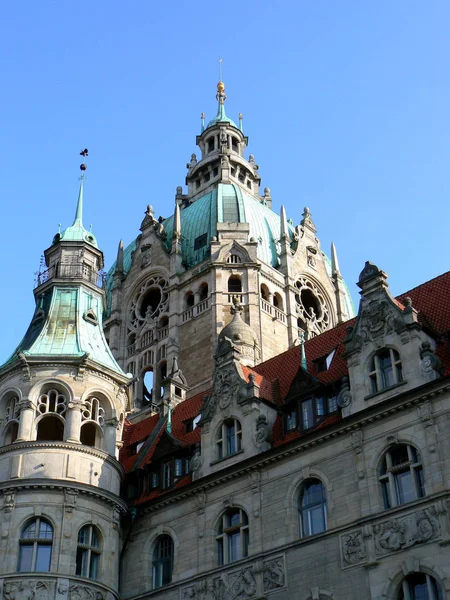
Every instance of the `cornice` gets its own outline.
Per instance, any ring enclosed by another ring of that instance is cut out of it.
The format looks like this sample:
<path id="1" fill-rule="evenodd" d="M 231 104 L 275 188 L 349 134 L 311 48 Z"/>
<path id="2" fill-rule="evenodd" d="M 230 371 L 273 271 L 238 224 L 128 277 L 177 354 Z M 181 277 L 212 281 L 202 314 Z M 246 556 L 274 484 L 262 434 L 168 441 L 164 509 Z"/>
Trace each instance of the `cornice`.
<path id="1" fill-rule="evenodd" d="M 67 442 L 54 442 L 50 441 L 46 442 L 42 441 L 29 441 L 25 442 L 16 442 L 0 448 L 0 455 L 10 452 L 14 452 L 18 450 L 33 450 L 33 452 L 39 449 L 60 449 L 73 451 L 94 456 L 106 462 L 118 471 L 121 476 L 123 476 L 125 472 L 123 467 L 120 462 L 105 452 L 91 447 L 79 444 Z"/>
<path id="2" fill-rule="evenodd" d="M 103 501 L 112 506 L 116 507 L 122 512 L 127 512 L 128 508 L 127 503 L 118 496 L 101 488 L 95 488 L 91 486 L 77 482 L 65 481 L 50 478 L 37 480 L 28 478 L 29 479 L 11 480 L 0 482 L 0 492 L 4 493 L 21 490 L 54 490 L 63 491 L 68 489 L 77 491 L 82 494 L 90 496 Z"/>
<path id="3" fill-rule="evenodd" d="M 148 514 L 202 492 L 221 485 L 232 480 L 237 479 L 294 455 L 299 454 L 313 447 L 327 442 L 333 438 L 345 436 L 358 429 L 389 417 L 393 414 L 405 410 L 450 391 L 450 379 L 445 377 L 445 381 L 439 380 L 434 381 L 433 389 L 425 392 L 423 388 L 432 385 L 427 383 L 419 389 L 422 393 L 413 394 L 415 390 L 410 390 L 399 396 L 395 396 L 379 404 L 358 413 L 325 429 L 312 431 L 303 438 L 295 440 L 283 446 L 271 449 L 263 454 L 252 457 L 223 470 L 205 477 L 179 491 L 175 490 L 159 500 L 154 500 L 152 504 L 141 508 L 137 505 L 138 511 L 142 514 Z"/>

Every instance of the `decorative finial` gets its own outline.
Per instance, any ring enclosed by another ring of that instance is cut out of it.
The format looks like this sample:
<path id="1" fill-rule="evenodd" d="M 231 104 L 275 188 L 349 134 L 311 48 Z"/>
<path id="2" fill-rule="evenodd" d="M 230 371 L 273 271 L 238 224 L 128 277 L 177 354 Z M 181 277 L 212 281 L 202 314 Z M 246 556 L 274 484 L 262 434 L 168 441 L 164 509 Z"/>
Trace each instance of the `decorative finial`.
<path id="1" fill-rule="evenodd" d="M 243 130 L 243 114 L 241 113 L 239 113 L 239 128 L 242 132 Z"/>
<path id="2" fill-rule="evenodd" d="M 223 104 L 226 99 L 225 89 L 225 85 L 222 80 L 222 59 L 219 59 L 219 81 L 217 85 L 217 90 L 216 99 L 220 102 L 218 103 Z"/>
<path id="3" fill-rule="evenodd" d="M 307 370 L 307 363 L 305 349 L 305 335 L 303 331 L 299 331 L 299 341 L 301 348 L 301 366 L 306 372 Z"/>
<path id="4" fill-rule="evenodd" d="M 205 114 L 203 111 L 201 114 L 201 132 L 202 134 L 205 128 Z"/>

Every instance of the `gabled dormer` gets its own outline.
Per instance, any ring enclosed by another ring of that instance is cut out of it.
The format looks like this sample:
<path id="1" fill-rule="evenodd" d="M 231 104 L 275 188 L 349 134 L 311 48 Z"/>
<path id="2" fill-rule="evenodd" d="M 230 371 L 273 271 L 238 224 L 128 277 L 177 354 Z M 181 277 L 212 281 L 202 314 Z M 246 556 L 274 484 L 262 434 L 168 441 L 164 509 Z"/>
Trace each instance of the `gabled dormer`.
<path id="1" fill-rule="evenodd" d="M 387 274 L 368 261 L 365 266 L 359 277 L 358 285 L 361 290 L 361 298 L 357 320 L 354 328 L 349 327 L 345 341 L 351 392 L 351 400 L 343 409 L 344 416 L 354 413 L 405 391 L 413 389 L 439 377 L 440 360 L 435 356 L 436 340 L 424 330 L 418 319 L 418 312 L 407 297 L 403 305 L 393 298 L 388 289 Z"/>

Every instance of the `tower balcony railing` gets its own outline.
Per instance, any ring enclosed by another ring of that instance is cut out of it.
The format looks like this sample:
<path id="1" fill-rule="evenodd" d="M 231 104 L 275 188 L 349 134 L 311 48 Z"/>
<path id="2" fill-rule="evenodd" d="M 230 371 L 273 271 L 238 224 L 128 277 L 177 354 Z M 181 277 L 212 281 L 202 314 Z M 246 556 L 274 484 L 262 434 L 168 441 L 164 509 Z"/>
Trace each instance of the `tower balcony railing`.
<path id="1" fill-rule="evenodd" d="M 91 266 L 84 264 L 57 264 L 43 271 L 39 271 L 36 275 L 35 288 L 54 278 L 63 279 L 81 279 L 93 284 L 101 288 L 105 287 L 106 274 L 102 271 L 95 271 Z"/>
<path id="2" fill-rule="evenodd" d="M 209 309 L 210 305 L 209 298 L 205 298 L 193 306 L 189 308 L 182 313 L 181 318 L 182 324 L 200 315 L 204 312 Z"/>
<path id="3" fill-rule="evenodd" d="M 261 310 L 272 317 L 274 320 L 278 320 L 282 322 L 282 323 L 286 323 L 286 314 L 280 309 L 269 302 L 263 298 L 261 298 Z"/>

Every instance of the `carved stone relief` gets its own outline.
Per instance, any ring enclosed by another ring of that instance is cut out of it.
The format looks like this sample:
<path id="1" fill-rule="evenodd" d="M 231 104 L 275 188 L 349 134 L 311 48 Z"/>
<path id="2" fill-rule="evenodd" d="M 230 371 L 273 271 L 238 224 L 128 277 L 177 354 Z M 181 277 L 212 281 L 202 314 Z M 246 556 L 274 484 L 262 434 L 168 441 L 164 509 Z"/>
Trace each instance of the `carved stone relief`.
<path id="1" fill-rule="evenodd" d="M 438 512 L 435 505 L 398 518 L 388 519 L 345 534 L 340 535 L 342 563 L 344 569 L 361 563 L 376 564 L 377 558 L 389 554 L 406 549 L 415 545 L 425 543 L 440 538 L 442 534 Z"/>
<path id="2" fill-rule="evenodd" d="M 244 566 L 237 570 L 229 572 L 224 572 L 198 581 L 185 587 L 180 590 L 180 600 L 244 600 L 261 598 L 263 594 L 278 590 L 286 586 L 284 555 L 265 560 L 262 564 L 258 563 Z"/>
<path id="3" fill-rule="evenodd" d="M 202 412 L 202 420 L 207 420 L 212 417 L 216 410 L 217 406 L 223 411 L 227 409 L 233 400 L 237 402 L 240 396 L 240 387 L 243 382 L 239 376 L 234 364 L 217 371 L 214 380 L 212 394 L 208 399 Z"/>
<path id="4" fill-rule="evenodd" d="M 427 542 L 437 537 L 440 533 L 440 528 L 435 507 L 431 507 L 398 519 L 393 519 L 374 525 L 375 545 L 375 551 L 377 555 L 381 555 L 407 548 L 417 544 Z"/>

